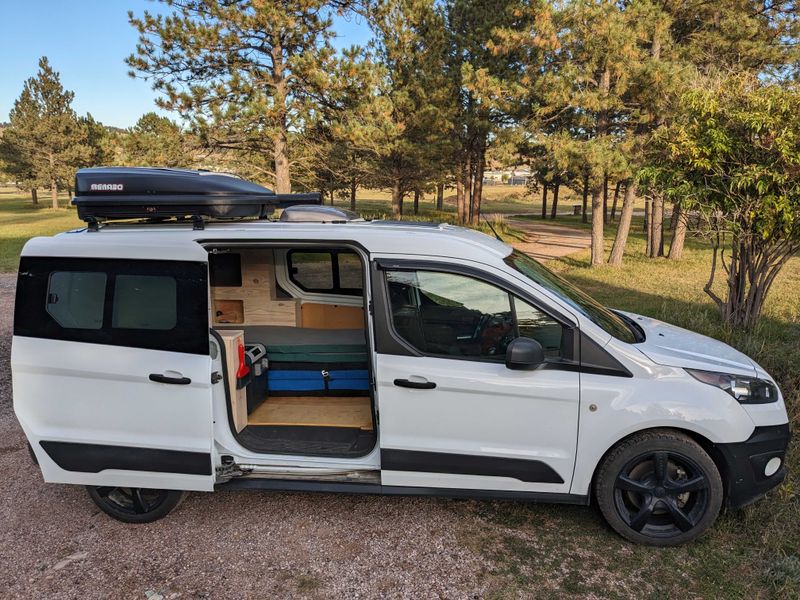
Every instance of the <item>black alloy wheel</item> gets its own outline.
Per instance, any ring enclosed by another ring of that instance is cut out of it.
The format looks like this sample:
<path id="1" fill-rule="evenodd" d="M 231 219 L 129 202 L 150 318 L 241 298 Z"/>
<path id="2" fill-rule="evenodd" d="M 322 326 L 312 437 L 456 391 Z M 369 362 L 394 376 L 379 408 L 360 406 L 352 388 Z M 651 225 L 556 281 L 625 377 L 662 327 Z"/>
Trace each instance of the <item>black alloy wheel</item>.
<path id="1" fill-rule="evenodd" d="M 120 521 L 130 523 L 145 523 L 154 521 L 165 516 L 170 512 L 180 503 L 184 496 L 184 492 L 171 490 L 104 486 L 87 486 L 88 493 L 97 506 L 107 514 Z"/>
<path id="2" fill-rule="evenodd" d="M 678 545 L 694 539 L 700 535 L 714 522 L 722 505 L 723 491 L 720 474 L 714 462 L 697 442 L 680 432 L 668 430 L 652 430 L 635 435 L 613 448 L 602 462 L 595 478 L 595 492 L 600 509 L 610 525 L 624 537 L 634 542 L 662 546 Z"/>
<path id="3" fill-rule="evenodd" d="M 709 485 L 706 475 L 691 459 L 678 453 L 661 450 L 633 458 L 618 474 L 615 484 L 615 503 L 618 513 L 631 529 L 649 536 L 670 538 L 693 529 L 708 509 L 709 499 L 708 489 Z"/>

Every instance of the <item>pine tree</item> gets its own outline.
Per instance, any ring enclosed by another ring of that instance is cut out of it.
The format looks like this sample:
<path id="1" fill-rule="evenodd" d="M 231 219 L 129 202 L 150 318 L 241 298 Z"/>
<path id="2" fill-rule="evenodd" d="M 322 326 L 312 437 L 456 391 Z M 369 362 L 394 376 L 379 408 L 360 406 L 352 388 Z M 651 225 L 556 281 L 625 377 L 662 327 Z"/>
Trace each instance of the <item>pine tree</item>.
<path id="1" fill-rule="evenodd" d="M 129 14 L 131 24 L 140 32 L 136 53 L 127 58 L 132 77 L 138 73 L 153 81 L 154 88 L 164 93 L 157 104 L 191 119 L 202 140 L 215 150 L 235 152 L 238 162 L 250 161 L 251 166 L 267 175 L 279 193 L 291 192 L 292 138 L 302 134 L 304 120 L 325 91 L 327 66 L 333 54 L 331 20 L 324 0 L 301 0 L 274 2 L 266 0 L 163 0 L 175 10 L 166 17 L 145 12 L 141 19 Z"/>
<path id="2" fill-rule="evenodd" d="M 376 104 L 384 116 L 373 139 L 375 143 L 372 179 L 375 185 L 392 189 L 392 211 L 395 219 L 403 214 L 403 199 L 406 194 L 439 179 L 452 147 L 453 97 L 446 66 L 447 44 L 444 16 L 433 0 L 382 0 L 374 5 L 371 11 L 371 24 L 376 36 L 373 50 L 385 73 L 376 91 Z"/>
<path id="3" fill-rule="evenodd" d="M 140 166 L 173 167 L 182 167 L 189 166 L 192 162 L 191 153 L 187 145 L 185 134 L 178 125 L 166 117 L 160 116 L 153 112 L 149 112 L 142 116 L 133 127 L 128 130 L 122 140 L 125 164 Z"/>
<path id="4" fill-rule="evenodd" d="M 53 208 L 58 208 L 58 189 L 70 187 L 76 167 L 88 163 L 92 151 L 86 142 L 85 134 L 71 105 L 75 93 L 63 89 L 58 73 L 52 69 L 47 58 L 43 56 L 39 62 L 39 71 L 36 76 L 28 79 L 10 114 L 10 126 L 5 130 L 3 138 L 3 160 L 11 165 L 10 170 L 20 177 L 19 182 L 26 188 L 32 190 L 40 186 L 49 186 Z"/>

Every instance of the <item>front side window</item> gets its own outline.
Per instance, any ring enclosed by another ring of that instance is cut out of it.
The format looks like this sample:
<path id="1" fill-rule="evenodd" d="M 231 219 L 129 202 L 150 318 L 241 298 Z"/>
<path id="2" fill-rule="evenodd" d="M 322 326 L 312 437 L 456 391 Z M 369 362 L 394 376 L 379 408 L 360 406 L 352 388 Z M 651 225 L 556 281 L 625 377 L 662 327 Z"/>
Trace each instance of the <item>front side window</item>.
<path id="1" fill-rule="evenodd" d="M 422 353 L 441 356 L 498 359 L 504 358 L 508 344 L 514 339 L 521 336 L 532 338 L 542 344 L 546 356 L 555 357 L 560 355 L 562 332 L 562 326 L 546 314 L 510 293 L 484 281 L 458 274 L 420 270 L 416 271 L 388 271 L 386 275 L 393 323 L 396 333 Z"/>

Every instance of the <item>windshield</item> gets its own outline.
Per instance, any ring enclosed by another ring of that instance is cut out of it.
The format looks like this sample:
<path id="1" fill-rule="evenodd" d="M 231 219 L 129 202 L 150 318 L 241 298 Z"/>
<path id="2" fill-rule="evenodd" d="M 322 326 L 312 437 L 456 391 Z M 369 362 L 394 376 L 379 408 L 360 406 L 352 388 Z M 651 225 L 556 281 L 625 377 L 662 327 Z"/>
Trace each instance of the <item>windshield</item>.
<path id="1" fill-rule="evenodd" d="M 599 303 L 583 292 L 533 259 L 521 252 L 514 250 L 509 256 L 504 259 L 507 264 L 537 284 L 550 291 L 612 336 L 629 343 L 637 342 L 637 337 L 623 318 Z"/>

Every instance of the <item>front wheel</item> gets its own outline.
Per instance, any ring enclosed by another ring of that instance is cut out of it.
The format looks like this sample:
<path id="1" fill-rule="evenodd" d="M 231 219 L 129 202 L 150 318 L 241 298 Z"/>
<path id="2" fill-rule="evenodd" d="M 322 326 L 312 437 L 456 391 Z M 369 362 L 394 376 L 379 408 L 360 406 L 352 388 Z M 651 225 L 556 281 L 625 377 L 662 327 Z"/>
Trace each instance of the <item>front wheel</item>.
<path id="1" fill-rule="evenodd" d="M 601 512 L 614 530 L 627 539 L 639 543 L 658 546 L 678 545 L 696 539 L 715 521 L 723 501 L 723 489 L 720 474 L 713 461 L 699 444 L 684 434 L 672 431 L 652 431 L 638 434 L 619 444 L 604 459 L 596 476 L 595 491 Z"/>
<path id="2" fill-rule="evenodd" d="M 154 521 L 164 517 L 180 504 L 185 495 L 182 491 L 102 486 L 87 486 L 87 490 L 90 497 L 101 510 L 113 518 L 126 523 L 145 523 Z"/>

